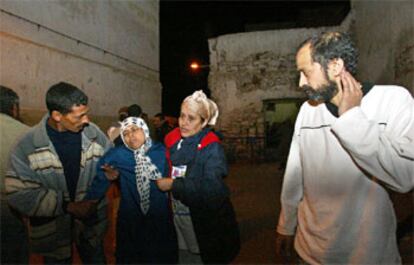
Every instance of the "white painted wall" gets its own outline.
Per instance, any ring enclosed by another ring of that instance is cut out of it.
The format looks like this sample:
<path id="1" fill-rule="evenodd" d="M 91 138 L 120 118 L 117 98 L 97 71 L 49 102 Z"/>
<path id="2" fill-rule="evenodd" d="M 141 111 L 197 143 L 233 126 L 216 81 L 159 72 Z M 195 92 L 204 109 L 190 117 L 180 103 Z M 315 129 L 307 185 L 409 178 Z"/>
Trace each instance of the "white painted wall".
<path id="1" fill-rule="evenodd" d="M 67 81 L 83 89 L 90 98 L 91 114 L 98 116 L 116 116 L 119 107 L 136 103 L 140 104 L 146 113 L 153 114 L 161 110 L 161 86 L 159 79 L 159 2 L 152 0 L 96 0 L 84 1 L 50 0 L 46 1 L 34 0 L 17 1 L 13 0 L 0 0 L 0 83 L 13 89 L 21 96 L 21 108 L 32 110 L 46 110 L 44 99 L 46 91 L 51 85 L 60 81 Z"/>
<path id="2" fill-rule="evenodd" d="M 298 88 L 298 75 L 295 64 L 295 55 L 297 47 L 306 39 L 318 32 L 331 30 L 350 31 L 354 15 L 350 13 L 340 26 L 327 28 L 308 28 L 241 33 L 220 36 L 216 38 L 209 39 L 210 62 L 209 86 L 212 97 L 217 103 L 221 113 L 218 127 L 231 135 L 237 135 L 241 131 L 248 131 L 250 127 L 256 127 L 259 134 L 263 132 L 263 106 L 262 101 L 267 99 L 288 98 L 301 98 L 305 96 Z"/>

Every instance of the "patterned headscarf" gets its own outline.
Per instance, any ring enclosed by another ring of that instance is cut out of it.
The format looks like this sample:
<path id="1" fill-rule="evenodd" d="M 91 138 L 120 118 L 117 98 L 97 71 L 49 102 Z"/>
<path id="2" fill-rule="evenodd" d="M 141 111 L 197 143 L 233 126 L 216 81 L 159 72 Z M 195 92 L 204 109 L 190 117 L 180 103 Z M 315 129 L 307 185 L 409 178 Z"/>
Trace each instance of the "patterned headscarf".
<path id="1" fill-rule="evenodd" d="M 140 196 L 140 206 L 143 213 L 146 214 L 148 211 L 150 204 L 150 180 L 155 180 L 161 178 L 162 176 L 157 167 L 153 164 L 151 160 L 146 154 L 152 145 L 152 141 L 149 135 L 149 130 L 147 124 L 141 118 L 133 117 L 129 117 L 121 122 L 121 137 L 124 143 L 128 148 L 134 152 L 134 156 L 136 163 L 135 169 L 137 189 Z M 125 142 L 123 134 L 124 130 L 131 126 L 135 126 L 142 129 L 144 133 L 145 137 L 145 141 L 143 145 L 137 149 L 131 149 Z"/>

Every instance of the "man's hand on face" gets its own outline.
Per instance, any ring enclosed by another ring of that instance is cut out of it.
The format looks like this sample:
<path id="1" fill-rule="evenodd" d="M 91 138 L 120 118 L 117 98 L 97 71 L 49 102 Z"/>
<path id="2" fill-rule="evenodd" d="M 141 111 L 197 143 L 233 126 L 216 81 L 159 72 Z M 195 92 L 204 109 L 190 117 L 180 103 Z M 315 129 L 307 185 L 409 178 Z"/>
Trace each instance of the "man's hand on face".
<path id="1" fill-rule="evenodd" d="M 340 116 L 350 109 L 352 108 L 360 105 L 363 96 L 362 89 L 362 85 L 358 82 L 356 80 L 349 72 L 345 71 L 341 74 L 342 92 L 342 98 L 338 106 L 338 112 L 339 116 Z"/>
<path id="2" fill-rule="evenodd" d="M 97 206 L 97 200 L 89 200 L 89 201 L 70 202 L 67 206 L 67 212 L 77 218 L 82 219 L 89 217 L 92 214 L 96 212 Z"/>

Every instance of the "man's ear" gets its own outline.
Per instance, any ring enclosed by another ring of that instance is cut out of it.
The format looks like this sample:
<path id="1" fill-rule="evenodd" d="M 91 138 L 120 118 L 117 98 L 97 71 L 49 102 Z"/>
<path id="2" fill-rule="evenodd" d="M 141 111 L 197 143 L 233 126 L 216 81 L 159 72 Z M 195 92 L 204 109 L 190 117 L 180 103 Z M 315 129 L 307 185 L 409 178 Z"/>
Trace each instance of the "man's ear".
<path id="1" fill-rule="evenodd" d="M 18 121 L 20 117 L 20 115 L 19 104 L 16 103 L 12 105 L 11 113 L 13 118 L 17 119 Z"/>
<path id="2" fill-rule="evenodd" d="M 332 60 L 331 60 L 328 65 L 328 69 L 332 75 L 336 77 L 336 76 L 340 75 L 344 70 L 345 72 L 345 67 L 344 62 L 341 58 L 337 58 Z"/>
<path id="3" fill-rule="evenodd" d="M 208 123 L 208 120 L 204 120 L 202 124 L 202 128 L 206 127 Z"/>
<path id="4" fill-rule="evenodd" d="M 63 115 L 58 111 L 54 110 L 53 110 L 50 116 L 51 116 L 52 119 L 56 122 L 60 122 L 62 118 Z"/>

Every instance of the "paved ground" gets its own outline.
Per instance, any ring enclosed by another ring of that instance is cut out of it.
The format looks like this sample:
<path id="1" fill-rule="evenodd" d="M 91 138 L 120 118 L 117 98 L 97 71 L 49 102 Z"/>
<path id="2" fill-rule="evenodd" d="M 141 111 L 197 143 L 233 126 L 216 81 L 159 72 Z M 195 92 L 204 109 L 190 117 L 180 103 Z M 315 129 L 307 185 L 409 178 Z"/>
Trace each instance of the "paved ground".
<path id="1" fill-rule="evenodd" d="M 280 208 L 280 202 L 279 202 L 282 178 L 282 174 L 275 163 L 257 164 L 240 163 L 231 165 L 230 174 L 227 181 L 233 193 L 232 200 L 235 206 L 241 230 L 242 246 L 240 254 L 233 263 L 236 264 L 281 264 L 286 262 L 280 257 L 276 257 L 274 249 L 275 229 Z M 412 194 L 401 195 L 393 194 L 392 196 L 396 209 L 397 217 L 401 220 L 406 219 L 409 215 L 413 213 L 413 199 Z M 402 256 L 404 264 L 413 264 L 413 231 L 404 234 L 406 235 L 400 240 L 400 252 Z"/>
<path id="2" fill-rule="evenodd" d="M 242 248 L 240 254 L 234 262 L 234 264 L 273 264 L 277 262 L 274 249 L 274 242 L 275 228 L 280 207 L 279 199 L 282 174 L 277 169 L 276 164 L 233 164 L 230 170 L 230 174 L 227 180 L 226 180 L 232 191 L 232 200 L 234 204 L 241 231 Z"/>
<path id="3" fill-rule="evenodd" d="M 242 247 L 239 255 L 232 264 L 278 264 L 287 263 L 280 257 L 276 257 L 274 249 L 275 229 L 280 208 L 280 202 L 279 202 L 282 179 L 283 176 L 276 163 L 264 163 L 260 164 L 244 163 L 238 163 L 230 165 L 230 174 L 226 180 L 232 191 L 232 200 L 234 204 L 241 231 Z M 412 194 L 404 195 L 392 194 L 397 216 L 399 220 L 405 220 L 409 215 L 413 213 L 413 199 Z M 400 242 L 400 251 L 404 264 L 413 264 L 413 255 L 414 249 L 413 232 L 411 231 L 403 237 Z M 106 238 L 105 248 L 107 257 L 108 264 L 114 264 L 114 230 L 110 230 Z M 31 259 L 31 264 L 42 264 L 42 259 L 33 255 Z M 79 265 L 79 259 L 75 257 L 75 263 Z M 407 221 L 407 226 L 412 225 L 412 221 Z"/>

